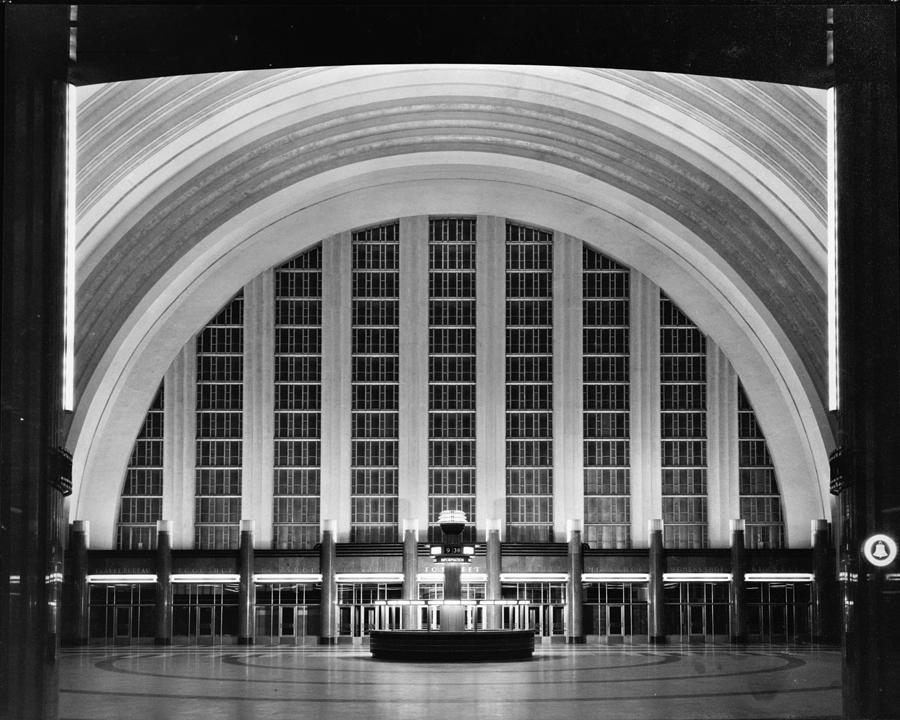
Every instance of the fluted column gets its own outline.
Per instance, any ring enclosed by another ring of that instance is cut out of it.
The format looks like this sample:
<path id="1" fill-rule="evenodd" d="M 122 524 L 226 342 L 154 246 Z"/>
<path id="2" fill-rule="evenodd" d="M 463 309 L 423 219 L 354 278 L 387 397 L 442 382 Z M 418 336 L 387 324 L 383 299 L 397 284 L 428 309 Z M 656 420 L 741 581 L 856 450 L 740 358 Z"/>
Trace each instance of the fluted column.
<path id="1" fill-rule="evenodd" d="M 629 366 L 630 388 L 630 434 L 631 532 L 633 547 L 646 547 L 648 521 L 662 517 L 661 493 L 660 388 L 659 287 L 638 271 L 630 271 L 630 355 Z"/>
<path id="2" fill-rule="evenodd" d="M 423 518 L 426 527 L 430 520 L 428 512 L 428 362 L 429 336 L 428 332 L 429 260 L 429 221 L 427 216 L 400 218 L 399 361 L 399 481 L 399 516 Z"/>
<path id="3" fill-rule="evenodd" d="M 350 451 L 351 419 L 351 330 L 352 322 L 351 291 L 352 235 L 348 232 L 325 239 L 322 248 L 322 277 L 328 279 L 322 287 L 322 384 L 320 518 L 329 518 L 334 521 L 337 538 L 349 540 L 350 529 L 351 463 Z"/>
<path id="4" fill-rule="evenodd" d="M 167 520 L 158 520 L 157 526 L 156 571 L 157 579 L 156 583 L 155 614 L 155 645 L 169 645 L 172 641 L 172 607 L 171 584 L 172 562 L 171 544 L 172 522 Z"/>
<path id="5" fill-rule="evenodd" d="M 165 416 L 163 450 L 163 516 L 171 520 L 174 531 L 170 538 L 173 548 L 192 548 L 194 544 L 194 526 L 196 442 L 196 343 L 193 337 L 184 346 L 175 358 L 165 374 L 164 411 Z"/>
<path id="6" fill-rule="evenodd" d="M 73 584 L 73 598 L 74 602 L 73 615 L 75 626 L 72 635 L 72 640 L 75 645 L 86 645 L 89 641 L 89 585 L 87 580 L 88 570 L 89 529 L 91 521 L 83 520 L 75 520 L 72 525 L 70 552 L 73 564 L 72 570 Z"/>
<path id="7" fill-rule="evenodd" d="M 477 362 L 476 367 L 476 446 L 477 450 L 476 527 L 479 537 L 487 536 L 487 521 L 492 518 L 499 519 L 501 529 L 506 520 L 505 489 L 505 219 L 492 216 L 478 216 L 476 230 L 477 235 L 476 252 L 476 323 Z"/>
<path id="8" fill-rule="evenodd" d="M 584 515 L 583 408 L 582 312 L 583 282 L 583 252 L 581 240 L 555 233 L 553 247 L 553 503 L 554 534 L 557 541 L 566 538 L 567 521 L 576 520 L 580 522 Z"/>
<path id="9" fill-rule="evenodd" d="M 274 509 L 273 504 L 274 406 L 274 272 L 271 268 L 250 281 L 244 288 L 244 381 L 242 491 L 242 516 L 256 520 L 255 542 L 258 547 L 267 548 L 272 547 Z"/>
<path id="10" fill-rule="evenodd" d="M 707 461 L 708 475 L 707 490 L 709 543 L 711 547 L 727 547 L 730 543 L 728 519 L 740 517 L 740 509 L 738 443 L 738 378 L 731 364 L 724 354 L 711 340 L 707 338 Z"/>

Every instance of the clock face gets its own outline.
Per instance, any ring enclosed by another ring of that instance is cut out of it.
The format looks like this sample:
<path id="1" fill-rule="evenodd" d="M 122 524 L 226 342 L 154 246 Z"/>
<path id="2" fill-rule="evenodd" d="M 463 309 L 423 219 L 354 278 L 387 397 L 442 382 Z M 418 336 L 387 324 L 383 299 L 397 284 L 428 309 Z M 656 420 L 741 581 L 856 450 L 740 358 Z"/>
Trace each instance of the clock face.
<path id="1" fill-rule="evenodd" d="M 868 538 L 863 545 L 863 552 L 864 556 L 868 562 L 877 567 L 884 567 L 893 563 L 897 556 L 898 549 L 895 540 L 886 534 L 877 534 Z"/>

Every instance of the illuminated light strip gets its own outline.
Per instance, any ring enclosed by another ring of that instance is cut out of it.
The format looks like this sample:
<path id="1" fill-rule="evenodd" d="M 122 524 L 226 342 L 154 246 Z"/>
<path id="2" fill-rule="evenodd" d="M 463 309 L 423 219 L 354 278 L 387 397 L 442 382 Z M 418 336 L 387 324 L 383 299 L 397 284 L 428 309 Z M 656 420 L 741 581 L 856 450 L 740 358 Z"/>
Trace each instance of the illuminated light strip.
<path id="1" fill-rule="evenodd" d="M 322 576 L 320 572 L 319 574 L 257 574 L 252 577 L 255 583 L 281 583 L 286 582 L 291 583 L 322 582 Z"/>
<path id="2" fill-rule="evenodd" d="M 443 573 L 418 573 L 416 576 L 416 581 L 421 583 L 434 582 L 444 582 L 445 577 Z M 487 582 L 487 575 L 484 573 L 461 573 L 460 579 L 462 583 Z"/>
<path id="3" fill-rule="evenodd" d="M 755 581 L 762 582 L 813 582 L 815 578 L 813 574 L 809 573 L 746 573 L 744 576 L 745 581 L 751 582 Z"/>
<path id="4" fill-rule="evenodd" d="M 900 574 L 896 573 L 890 573 L 886 575 L 886 578 L 889 582 L 893 582 L 900 581 Z"/>
<path id="5" fill-rule="evenodd" d="M 404 578 L 403 573 L 340 573 L 335 575 L 336 582 L 402 582 Z"/>
<path id="6" fill-rule="evenodd" d="M 829 410 L 834 411 L 840 408 L 839 359 L 838 255 L 837 154 L 836 117 L 836 88 L 832 87 L 827 90 L 827 212 L 827 323 L 828 355 L 828 400 Z"/>
<path id="7" fill-rule="evenodd" d="M 120 574 L 118 575 L 106 574 L 87 575 L 87 582 L 97 584 L 136 583 L 134 584 L 147 583 L 155 583 L 157 580 L 157 574 Z"/>
<path id="8" fill-rule="evenodd" d="M 501 582 L 562 582 L 567 581 L 569 577 L 567 573 L 501 573 L 500 578 Z"/>
<path id="9" fill-rule="evenodd" d="M 45 582 L 48 583 L 57 582 L 61 583 L 64 579 L 63 573 L 58 572 L 54 572 L 49 574 L 45 576 Z"/>
<path id="10" fill-rule="evenodd" d="M 687 582 L 693 581 L 702 582 L 728 582 L 732 580 L 732 573 L 663 573 L 663 581 L 680 582 L 678 581 Z"/>
<path id="11" fill-rule="evenodd" d="M 648 573 L 583 573 L 581 577 L 582 582 L 648 582 L 650 577 Z"/>
<path id="12" fill-rule="evenodd" d="M 174 583 L 235 583 L 240 582 L 240 574 L 172 574 L 170 580 Z"/>
<path id="13" fill-rule="evenodd" d="M 76 220 L 77 156 L 77 97 L 75 85 L 66 84 L 66 124 L 65 145 L 66 153 L 65 186 L 64 249 L 64 311 L 62 379 L 62 409 L 70 411 L 74 410 L 74 350 L 75 328 L 75 254 L 77 241 Z"/>

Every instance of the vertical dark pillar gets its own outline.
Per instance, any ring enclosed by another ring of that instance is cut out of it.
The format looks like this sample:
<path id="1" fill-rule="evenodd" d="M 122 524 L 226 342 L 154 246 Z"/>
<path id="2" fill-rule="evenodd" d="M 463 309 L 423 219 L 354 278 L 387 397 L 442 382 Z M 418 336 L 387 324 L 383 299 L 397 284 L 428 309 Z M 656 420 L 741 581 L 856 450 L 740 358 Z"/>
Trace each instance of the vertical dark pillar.
<path id="1" fill-rule="evenodd" d="M 254 520 L 241 520 L 240 548 L 239 553 L 239 572 L 240 576 L 239 597 L 239 615 L 238 644 L 246 645 L 253 644 L 254 640 L 255 586 L 253 579 L 254 571 L 254 553 L 253 542 Z"/>
<path id="2" fill-rule="evenodd" d="M 649 520 L 650 528 L 649 569 L 649 642 L 653 644 L 663 644 L 667 642 L 664 619 L 665 615 L 663 575 L 665 571 L 665 554 L 663 543 L 662 520 L 658 519 Z"/>
<path id="3" fill-rule="evenodd" d="M 155 645 L 170 645 L 172 641 L 172 605 L 171 582 L 172 564 L 171 541 L 171 521 L 161 519 L 157 524 L 156 568 L 157 580 L 156 584 Z"/>
<path id="4" fill-rule="evenodd" d="M 897 371 L 900 348 L 900 227 L 898 217 L 897 5 L 834 5 L 834 66 L 836 78 L 838 209 L 838 290 L 840 381 L 840 402 L 836 417 L 842 458 L 833 469 L 833 490 L 840 493 L 842 523 L 840 545 L 843 604 L 843 711 L 846 718 L 896 718 L 900 704 L 900 585 L 889 576 L 900 572 L 900 561 L 880 568 L 861 557 L 863 544 L 872 534 L 883 533 L 900 541 L 900 378 Z"/>
<path id="5" fill-rule="evenodd" d="M 336 629 L 335 545 L 333 523 L 325 521 L 322 533 L 322 539 L 320 547 L 320 568 L 322 576 L 321 595 L 321 633 L 319 639 L 319 644 L 337 644 Z"/>
<path id="6" fill-rule="evenodd" d="M 461 586 L 461 565 L 451 563 L 443 565 L 443 571 L 444 579 L 443 583 L 444 603 L 441 607 L 440 629 L 448 631 L 460 631 L 465 629 L 465 608 L 460 604 L 462 595 Z"/>
<path id="7" fill-rule="evenodd" d="M 63 444 L 62 377 L 64 294 L 64 249 L 65 85 L 68 57 L 68 4 L 4 4 L 2 8 L 4 57 L 2 224 L 0 250 L 0 336 L 4 347 L 0 356 L 0 578 L 0 717 L 21 720 L 57 718 L 58 707 L 57 598 L 62 566 L 60 551 L 67 524 L 61 510 L 65 485 L 59 482 L 55 450 Z"/>
<path id="8" fill-rule="evenodd" d="M 403 573 L 404 577 L 402 591 L 402 599 L 409 601 L 417 600 L 417 585 L 416 578 L 418 567 L 418 548 L 415 528 L 405 528 L 403 542 Z M 409 605 L 404 608 L 403 629 L 416 629 L 416 620 L 417 606 Z"/>
<path id="9" fill-rule="evenodd" d="M 72 642 L 76 645 L 87 645 L 89 641 L 90 626 L 89 617 L 88 555 L 89 539 L 89 521 L 75 521 L 72 526 L 70 545 L 70 555 L 73 565 L 72 569 L 73 585 L 73 600 L 75 605 L 72 616 L 75 624 L 72 634 Z"/>
<path id="10" fill-rule="evenodd" d="M 498 528 L 489 528 L 487 533 L 486 566 L 487 581 L 486 586 L 486 600 L 495 602 L 501 599 L 502 595 L 500 578 L 501 568 L 501 551 L 500 532 Z M 500 629 L 500 607 L 493 604 L 488 604 L 485 609 L 484 628 L 489 629 Z"/>
<path id="11" fill-rule="evenodd" d="M 731 523 L 731 566 L 732 580 L 730 590 L 730 609 L 731 643 L 746 643 L 746 621 L 747 613 L 746 609 L 745 572 L 746 564 L 744 538 L 745 524 L 743 519 L 733 519 Z"/>
<path id="12" fill-rule="evenodd" d="M 568 544 L 568 565 L 567 602 L 566 643 L 575 644 L 580 644 L 585 642 L 583 627 L 583 588 L 581 579 L 584 566 L 584 554 L 581 539 L 581 529 L 570 529 Z"/>
<path id="13" fill-rule="evenodd" d="M 835 579 L 835 563 L 833 551 L 829 539 L 828 521 L 824 519 L 812 520 L 813 576 L 813 600 L 812 639 L 816 642 L 833 642 L 837 639 L 834 617 Z"/>

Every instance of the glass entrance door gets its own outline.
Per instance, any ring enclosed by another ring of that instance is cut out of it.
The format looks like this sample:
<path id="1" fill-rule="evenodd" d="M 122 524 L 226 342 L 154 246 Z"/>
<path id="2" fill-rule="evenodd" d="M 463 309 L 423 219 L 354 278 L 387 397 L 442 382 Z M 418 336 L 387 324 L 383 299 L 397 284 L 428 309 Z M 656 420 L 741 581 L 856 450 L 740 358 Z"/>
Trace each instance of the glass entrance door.
<path id="1" fill-rule="evenodd" d="M 608 637 L 624 637 L 626 628 L 625 621 L 625 607 L 622 605 L 606 605 L 606 628 Z"/>
<path id="2" fill-rule="evenodd" d="M 131 629 L 131 607 L 115 607 L 115 639 L 116 643 L 126 642 L 130 642 L 132 632 Z"/>

